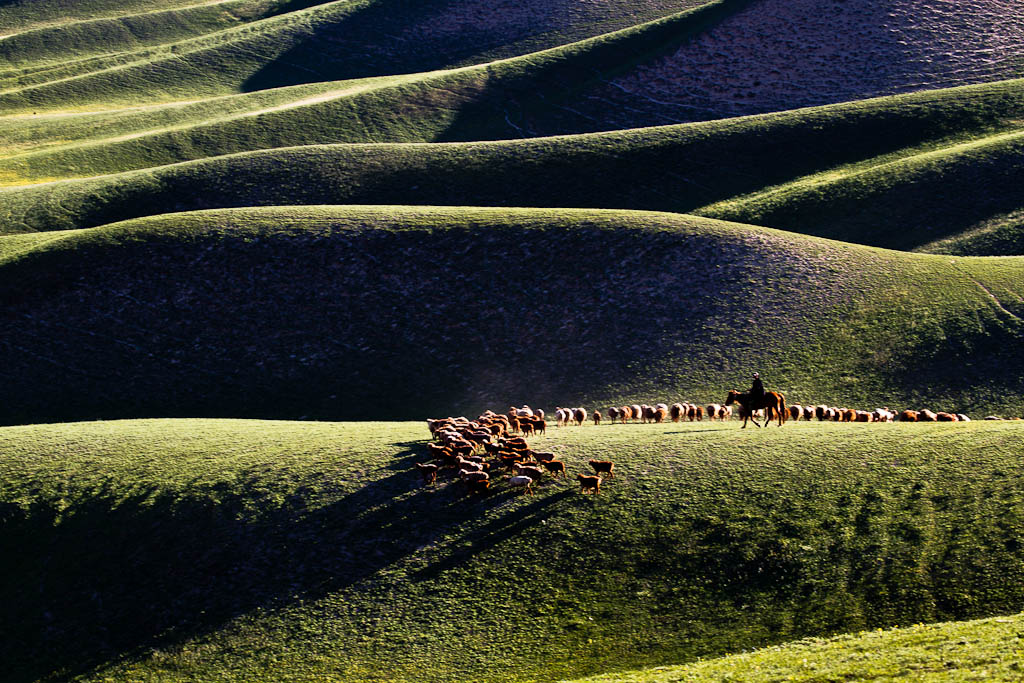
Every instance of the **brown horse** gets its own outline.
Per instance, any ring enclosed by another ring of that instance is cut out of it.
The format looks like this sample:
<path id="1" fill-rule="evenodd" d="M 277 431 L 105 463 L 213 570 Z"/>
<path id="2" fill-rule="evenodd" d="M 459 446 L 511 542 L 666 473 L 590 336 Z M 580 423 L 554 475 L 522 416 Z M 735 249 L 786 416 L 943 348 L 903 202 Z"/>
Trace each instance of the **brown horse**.
<path id="1" fill-rule="evenodd" d="M 752 416 L 754 410 L 765 409 L 765 427 L 773 418 L 778 420 L 778 426 L 782 426 L 786 418 L 786 407 L 784 394 L 776 392 L 766 392 L 762 401 L 758 400 L 747 393 L 741 393 L 735 390 L 730 390 L 725 401 L 726 406 L 736 403 L 741 406 L 744 420 L 742 428 L 746 427 L 748 418 L 758 427 L 762 426 Z"/>

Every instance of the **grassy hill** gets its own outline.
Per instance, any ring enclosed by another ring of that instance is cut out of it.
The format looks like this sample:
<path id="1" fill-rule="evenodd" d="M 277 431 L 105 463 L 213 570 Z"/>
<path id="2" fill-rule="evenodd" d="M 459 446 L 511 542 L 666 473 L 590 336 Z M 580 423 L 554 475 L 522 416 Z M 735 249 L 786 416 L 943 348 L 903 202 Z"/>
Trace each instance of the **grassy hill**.
<path id="1" fill-rule="evenodd" d="M 546 680 L 677 663 L 832 632 L 1005 613 L 1018 609 L 1024 594 L 1019 423 L 857 425 L 797 423 L 781 429 L 740 431 L 736 422 L 559 428 L 534 443 L 558 452 L 575 473 L 592 457 L 613 457 L 617 473 L 597 496 L 579 495 L 571 483 L 545 482 L 534 497 L 521 497 L 500 484 L 483 500 L 470 500 L 456 482 L 423 489 L 411 464 L 424 459 L 423 422 L 342 424 L 259 421 L 149 420 L 0 428 L 4 563 L 3 655 L 6 680 L 183 680 L 487 681 Z"/>
<path id="2" fill-rule="evenodd" d="M 280 207 L 171 214 L 81 231 L 15 238 L 0 266 L 3 338 L 8 353 L 3 390 L 20 397 L 3 408 L 2 422 L 145 416 L 222 416 L 381 419 L 475 411 L 526 394 L 546 403 L 659 399 L 680 396 L 719 400 L 757 368 L 793 401 L 930 406 L 974 414 L 1023 410 L 1024 366 L 1016 345 L 1021 333 L 1021 259 L 992 260 L 904 254 L 674 214 L 615 211 L 388 207 Z"/>
<path id="3" fill-rule="evenodd" d="M 897 680 L 973 680 L 1017 681 L 1022 676 L 1019 662 L 1021 615 L 963 622 L 931 624 L 839 636 L 827 639 L 816 638 L 683 666 L 671 666 L 578 679 L 579 683 L 598 683 L 608 681 L 619 683 L 664 683 L 684 680 L 697 682 L 742 680 L 755 682 L 784 680 L 803 681 L 830 680 L 860 681 Z"/>
<path id="4" fill-rule="evenodd" d="M 1021 206 L 1018 160 L 1022 81 L 1005 82 L 707 123 L 533 140 L 437 145 L 312 145 L 222 157 L 52 185 L 0 189 L 4 202 L 1 229 L 10 232 L 88 227 L 139 216 L 191 209 L 259 205 L 351 203 L 631 208 L 691 212 L 891 248 L 917 248 L 958 235 Z M 190 156 L 328 137 L 324 127 L 334 125 L 311 111 L 265 101 L 277 118 L 273 128 L 261 128 L 260 117 L 236 113 L 217 125 L 65 145 L 13 155 L 0 168 L 12 178 L 102 173 Z M 1020 253 L 1020 243 L 1009 234 L 995 253 Z M 36 124 L 12 135 L 9 145 L 20 145 L 41 126 Z M 725 153 L 734 155 L 735 163 L 719 164 Z"/>
<path id="5" fill-rule="evenodd" d="M 0 393 L 0 447 L 0 659 L 4 681 L 548 681 L 598 675 L 627 681 L 971 677 L 1018 646 L 1019 616 L 781 645 L 867 629 L 1014 614 L 1024 599 L 1024 490 L 1019 472 L 1021 422 L 980 422 L 984 415 L 1024 416 L 1024 19 L 1012 0 L 835 1 L 787 0 L 0 0 Z M 508 407 L 722 400 L 728 388 L 747 386 L 753 369 L 792 403 L 947 410 L 972 415 L 971 424 L 798 424 L 740 431 L 736 422 L 557 428 L 534 444 L 560 453 L 574 475 L 593 457 L 615 460 L 618 474 L 599 496 L 581 496 L 570 481 L 544 483 L 535 497 L 514 496 L 502 482 L 484 499 L 470 499 L 455 481 L 422 488 L 412 464 L 426 459 L 424 418 Z M 986 673 L 1012 680 L 1020 672 L 998 663 Z"/>

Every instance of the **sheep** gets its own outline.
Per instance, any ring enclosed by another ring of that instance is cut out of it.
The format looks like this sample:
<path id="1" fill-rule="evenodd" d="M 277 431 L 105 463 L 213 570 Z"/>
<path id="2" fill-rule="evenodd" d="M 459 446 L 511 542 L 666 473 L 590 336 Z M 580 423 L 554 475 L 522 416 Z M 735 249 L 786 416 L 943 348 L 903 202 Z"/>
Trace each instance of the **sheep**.
<path id="1" fill-rule="evenodd" d="M 732 418 L 733 414 L 733 406 L 725 406 L 723 405 L 720 410 L 719 416 L 722 421 Z"/>
<path id="2" fill-rule="evenodd" d="M 683 405 L 677 402 L 673 404 L 670 409 L 670 415 L 672 422 L 678 423 L 684 413 L 684 409 Z"/>
<path id="3" fill-rule="evenodd" d="M 482 494 L 487 492 L 491 483 L 489 479 L 482 479 L 484 480 L 472 481 L 466 481 L 469 493 L 477 493 Z"/>
<path id="4" fill-rule="evenodd" d="M 919 417 L 918 411 L 910 410 L 903 410 L 899 415 L 899 421 L 904 422 L 917 422 Z"/>
<path id="5" fill-rule="evenodd" d="M 556 457 L 555 453 L 551 452 L 540 452 L 530 450 L 526 452 L 538 462 L 542 462 L 554 460 Z"/>
<path id="6" fill-rule="evenodd" d="M 619 413 L 621 420 L 621 424 L 626 424 L 627 420 L 632 419 L 633 417 L 633 410 L 632 406 L 624 406 L 620 408 Z"/>
<path id="7" fill-rule="evenodd" d="M 803 418 L 806 422 L 812 420 L 815 416 L 816 410 L 814 406 L 804 406 L 803 411 Z"/>
<path id="8" fill-rule="evenodd" d="M 588 462 L 594 470 L 596 474 L 607 473 L 609 479 L 614 477 L 613 468 L 614 464 L 612 461 L 591 459 Z"/>
<path id="9" fill-rule="evenodd" d="M 567 426 L 572 417 L 572 411 L 568 409 L 564 409 L 560 407 L 556 407 L 556 424 L 558 427 Z"/>
<path id="10" fill-rule="evenodd" d="M 599 410 L 595 410 L 592 415 L 592 418 L 595 426 L 600 426 L 602 418 L 602 414 Z"/>
<path id="11" fill-rule="evenodd" d="M 558 473 L 562 474 L 563 478 L 566 477 L 566 471 L 564 462 L 557 460 L 550 460 L 546 461 L 542 461 L 542 465 L 553 477 L 557 477 Z"/>
<path id="12" fill-rule="evenodd" d="M 708 416 L 709 420 L 713 421 L 717 418 L 720 418 L 719 411 L 720 413 L 721 404 L 714 403 L 706 405 L 706 412 Z"/>
<path id="13" fill-rule="evenodd" d="M 959 420 L 956 415 L 946 412 L 938 412 L 936 415 L 936 421 L 947 422 L 955 422 Z"/>
<path id="14" fill-rule="evenodd" d="M 574 421 L 577 426 L 581 426 L 586 420 L 587 416 L 587 412 L 585 408 L 580 407 L 574 409 Z"/>
<path id="15" fill-rule="evenodd" d="M 933 422 L 937 421 L 937 414 L 927 409 L 922 409 L 924 410 L 919 411 L 918 420 L 920 422 Z"/>
<path id="16" fill-rule="evenodd" d="M 620 416 L 620 408 L 616 407 L 611 407 L 607 409 L 609 421 L 613 424 Z"/>
<path id="17" fill-rule="evenodd" d="M 542 415 L 540 416 L 535 416 L 533 420 L 534 434 L 546 434 L 546 422 Z"/>
<path id="18" fill-rule="evenodd" d="M 971 420 L 967 415 L 963 414 L 956 414 L 958 421 L 965 422 L 970 422 Z"/>
<path id="19" fill-rule="evenodd" d="M 474 462 L 461 457 L 456 457 L 456 466 L 460 468 L 460 471 L 466 470 L 467 471 L 478 471 L 482 472 L 484 469 L 483 463 Z"/>
<path id="20" fill-rule="evenodd" d="M 515 476 L 508 478 L 508 484 L 512 487 L 524 487 L 524 494 L 534 495 L 532 488 L 533 479 L 528 476 Z"/>
<path id="21" fill-rule="evenodd" d="M 433 484 L 436 480 L 438 468 L 436 464 L 428 463 L 416 463 L 416 466 L 419 470 L 425 485 Z"/>
<path id="22" fill-rule="evenodd" d="M 789 418 L 797 422 L 803 415 L 803 407 L 798 404 L 790 404 L 787 408 L 789 414 Z"/>
<path id="23" fill-rule="evenodd" d="M 632 412 L 632 416 L 634 420 L 641 420 L 643 413 L 642 408 L 639 404 L 635 404 L 631 406 Z"/>
<path id="24" fill-rule="evenodd" d="M 458 473 L 459 477 L 464 481 L 469 483 L 486 480 L 489 480 L 489 476 L 486 472 L 478 471 L 473 471 L 465 469 L 461 469 Z"/>
<path id="25" fill-rule="evenodd" d="M 585 493 L 589 490 L 598 495 L 600 491 L 601 478 L 598 476 L 591 476 L 578 473 L 577 478 L 580 483 L 580 493 Z"/>
<path id="26" fill-rule="evenodd" d="M 537 480 L 541 479 L 543 475 L 543 471 L 539 468 L 535 466 L 523 465 L 517 465 L 514 471 L 516 476 L 527 476 Z"/>

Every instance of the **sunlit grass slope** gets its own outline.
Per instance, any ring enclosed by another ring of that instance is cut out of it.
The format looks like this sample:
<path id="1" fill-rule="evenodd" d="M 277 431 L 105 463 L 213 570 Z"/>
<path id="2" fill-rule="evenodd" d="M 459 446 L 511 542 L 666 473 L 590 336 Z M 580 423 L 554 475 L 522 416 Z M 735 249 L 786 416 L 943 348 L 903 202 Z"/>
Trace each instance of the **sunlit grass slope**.
<path id="1" fill-rule="evenodd" d="M 174 214 L 40 238 L 15 237 L 0 268 L 5 364 L 2 391 L 20 398 L 3 406 L 4 422 L 145 416 L 273 416 L 359 419 L 475 411 L 524 393 L 548 403 L 684 397 L 718 399 L 757 368 L 793 401 L 917 407 L 977 413 L 1020 412 L 1024 369 L 1020 351 L 1024 264 L 1017 258 L 994 260 L 904 254 L 674 214 L 617 211 L 387 207 L 279 207 Z"/>
<path id="2" fill-rule="evenodd" d="M 488 65 L 488 55 L 478 54 L 508 44 L 508 34 L 498 29 L 472 38 L 449 28 L 435 16 L 451 9 L 446 2 L 388 2 L 384 0 L 335 1 L 287 12 L 196 37 L 62 64 L 52 68 L 30 68 L 24 73 L 14 71 L 0 83 L 0 112 L 18 112 L 185 100 L 306 83 L 432 71 L 461 63 L 480 64 L 464 76 L 455 71 L 451 80 L 424 79 L 423 85 L 440 106 L 468 100 L 484 88 L 520 90 L 516 83 L 520 71 L 531 70 L 541 77 L 552 67 L 571 67 L 573 78 L 593 79 L 587 70 L 620 68 L 666 45 L 673 45 L 746 0 L 714 0 L 701 9 L 693 1 L 651 3 L 638 13 L 622 12 L 622 0 L 574 18 L 578 21 L 540 22 L 524 28 L 524 38 L 548 25 L 551 34 L 540 37 L 540 45 L 527 41 L 522 48 L 548 48 Z M 259 6 L 271 14 L 281 9 L 277 2 Z M 489 78 L 500 77 L 500 82 L 488 83 Z"/>
<path id="3" fill-rule="evenodd" d="M 412 463 L 424 460 L 425 424 L 152 420 L 0 428 L 3 567 L 0 653 L 8 682 L 44 679 L 196 681 L 544 681 L 684 662 L 807 637 L 898 624 L 980 617 L 1017 611 L 1024 596 L 1024 483 L 1018 465 L 1023 434 L 1019 423 L 865 425 L 800 423 L 773 430 L 740 430 L 737 422 L 557 428 L 534 444 L 557 452 L 575 473 L 591 458 L 612 458 L 617 472 L 598 496 L 581 496 L 571 483 L 544 482 L 534 497 L 515 495 L 499 482 L 491 496 L 473 501 L 446 478 L 434 488 L 422 488 Z M 896 651 L 897 642 L 880 643 L 881 653 Z"/>
<path id="4" fill-rule="evenodd" d="M 1 190 L 0 232 L 88 227 L 149 214 L 200 208 L 286 204 L 347 203 L 545 206 L 654 209 L 697 213 L 892 248 L 919 247 L 969 231 L 1023 205 L 1019 149 L 1022 81 L 1007 82 L 707 123 L 545 139 L 438 145 L 313 145 L 225 157 L 59 184 Z M 239 109 L 198 137 L 197 129 L 74 144 L 18 154 L 0 162 L 0 171 L 10 178 L 58 175 L 88 175 L 191 156 L 329 137 L 333 119 L 316 119 L 315 113 L 259 93 L 260 103 L 279 124 L 260 133 L 260 118 Z M 9 145 L 25 145 L 40 124 L 9 128 Z M 995 252 L 991 246 L 980 253 L 1021 253 L 1010 232 Z M 172 113 L 165 110 L 137 114 L 139 122 Z M 308 90 L 303 94 L 313 107 L 318 96 Z M 221 112 L 240 103 L 223 100 Z M 113 117 L 91 125 L 107 126 Z M 970 242 L 959 253 L 970 253 Z"/>
<path id="5" fill-rule="evenodd" d="M 827 639 L 816 638 L 683 666 L 658 667 L 642 671 L 623 672 L 580 679 L 575 683 L 654 683 L 744 681 L 755 683 L 773 681 L 967 681 L 971 680 L 1020 681 L 1024 672 L 1022 664 L 1024 617 L 1017 615 L 962 622 L 926 624 L 840 636 Z"/>

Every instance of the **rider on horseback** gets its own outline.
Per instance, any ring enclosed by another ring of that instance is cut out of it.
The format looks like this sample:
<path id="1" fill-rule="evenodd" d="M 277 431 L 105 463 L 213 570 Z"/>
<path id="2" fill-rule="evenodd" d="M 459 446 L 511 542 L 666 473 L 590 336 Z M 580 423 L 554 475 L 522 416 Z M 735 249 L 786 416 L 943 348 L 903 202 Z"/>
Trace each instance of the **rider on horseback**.
<path id="1" fill-rule="evenodd" d="M 766 392 L 763 384 L 758 372 L 753 373 L 753 383 L 749 393 L 754 402 L 754 405 L 762 405 Z"/>

